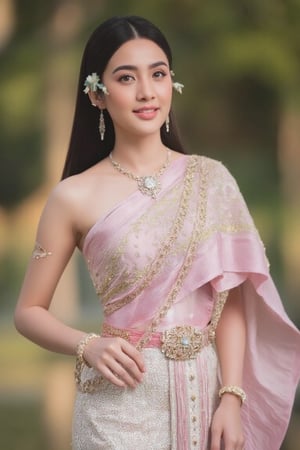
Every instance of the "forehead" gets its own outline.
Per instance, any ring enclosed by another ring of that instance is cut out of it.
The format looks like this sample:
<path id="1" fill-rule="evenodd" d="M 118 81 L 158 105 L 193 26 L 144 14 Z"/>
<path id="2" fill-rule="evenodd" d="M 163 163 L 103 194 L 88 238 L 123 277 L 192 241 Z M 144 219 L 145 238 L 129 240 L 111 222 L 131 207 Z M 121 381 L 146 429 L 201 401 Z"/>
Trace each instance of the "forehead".
<path id="1" fill-rule="evenodd" d="M 121 65 L 133 65 L 139 67 L 139 66 L 148 65 L 158 61 L 162 61 L 168 64 L 168 60 L 166 55 L 164 52 L 157 44 L 150 40 L 141 38 L 137 38 L 126 42 L 115 52 L 109 61 L 106 70 L 114 70 L 115 67 Z"/>

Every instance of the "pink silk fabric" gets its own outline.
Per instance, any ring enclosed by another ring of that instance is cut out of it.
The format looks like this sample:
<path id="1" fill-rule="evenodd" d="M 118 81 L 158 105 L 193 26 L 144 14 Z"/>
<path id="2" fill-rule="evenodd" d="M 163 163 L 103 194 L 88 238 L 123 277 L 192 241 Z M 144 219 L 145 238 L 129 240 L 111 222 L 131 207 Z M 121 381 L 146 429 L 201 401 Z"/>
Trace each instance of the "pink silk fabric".
<path id="1" fill-rule="evenodd" d="M 115 327 L 136 330 L 145 330 L 155 313 L 165 300 L 176 280 L 186 252 L 199 201 L 202 201 L 202 227 L 192 265 L 189 269 L 173 305 L 160 323 L 158 331 L 178 325 L 186 324 L 204 328 L 210 320 L 214 304 L 215 293 L 241 286 L 242 298 L 245 308 L 247 328 L 247 346 L 245 358 L 243 387 L 247 393 L 247 400 L 242 409 L 246 445 L 245 450 L 279 450 L 288 425 L 300 372 L 300 333 L 287 316 L 270 275 L 264 248 L 235 180 L 221 163 L 208 158 L 183 155 L 171 163 L 161 179 L 162 189 L 156 201 L 142 194 L 138 190 L 116 206 L 90 229 L 85 239 L 83 251 L 95 288 L 102 303 L 105 322 Z M 185 175 L 193 157 L 198 162 L 193 177 L 187 213 L 177 237 L 162 260 L 161 265 L 149 282 L 143 286 L 159 250 L 168 237 L 171 227 L 176 221 L 177 209 L 183 194 Z"/>

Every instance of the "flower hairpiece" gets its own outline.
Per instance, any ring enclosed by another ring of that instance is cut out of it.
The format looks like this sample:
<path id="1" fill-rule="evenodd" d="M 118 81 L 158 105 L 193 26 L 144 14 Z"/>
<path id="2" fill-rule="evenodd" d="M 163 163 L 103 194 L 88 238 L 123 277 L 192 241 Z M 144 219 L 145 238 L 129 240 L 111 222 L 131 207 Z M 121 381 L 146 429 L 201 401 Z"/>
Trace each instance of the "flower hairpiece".
<path id="1" fill-rule="evenodd" d="M 178 93 L 182 94 L 182 89 L 183 91 L 184 85 L 181 83 L 177 82 L 173 82 L 173 87 Z M 170 73 L 173 78 L 175 75 L 174 71 L 172 70 L 171 69 Z"/>
<path id="2" fill-rule="evenodd" d="M 84 83 L 85 89 L 82 91 L 87 94 L 89 92 L 96 92 L 98 88 L 100 90 L 104 93 L 104 94 L 109 95 L 109 93 L 106 87 L 103 83 L 100 83 L 100 79 L 98 75 L 95 72 L 90 75 L 87 76 Z"/>
<path id="3" fill-rule="evenodd" d="M 173 82 L 173 87 L 178 93 L 182 94 L 182 90 L 184 87 L 185 86 L 181 83 L 177 82 Z"/>

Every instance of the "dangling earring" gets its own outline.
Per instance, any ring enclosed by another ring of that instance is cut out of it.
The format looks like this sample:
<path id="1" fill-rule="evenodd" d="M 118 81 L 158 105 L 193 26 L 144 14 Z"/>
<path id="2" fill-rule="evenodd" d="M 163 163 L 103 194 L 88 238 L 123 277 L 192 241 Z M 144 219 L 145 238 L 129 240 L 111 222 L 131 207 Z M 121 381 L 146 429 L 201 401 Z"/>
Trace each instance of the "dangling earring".
<path id="1" fill-rule="evenodd" d="M 101 141 L 105 140 L 104 139 L 105 131 L 106 127 L 105 126 L 105 122 L 102 108 L 100 111 L 99 126 L 99 130 Z"/>
<path id="2" fill-rule="evenodd" d="M 165 122 L 166 132 L 169 133 L 170 127 L 170 122 L 169 115 L 168 115 Z"/>

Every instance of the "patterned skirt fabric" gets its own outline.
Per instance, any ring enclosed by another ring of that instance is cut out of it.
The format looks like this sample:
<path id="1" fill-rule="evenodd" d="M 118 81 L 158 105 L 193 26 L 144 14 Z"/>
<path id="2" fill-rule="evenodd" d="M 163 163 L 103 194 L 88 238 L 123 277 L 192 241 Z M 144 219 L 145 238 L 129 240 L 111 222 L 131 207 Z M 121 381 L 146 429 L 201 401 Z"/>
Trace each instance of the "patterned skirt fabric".
<path id="1" fill-rule="evenodd" d="M 82 450 L 207 450 L 209 443 L 209 428 L 212 415 L 216 405 L 216 394 L 218 389 L 217 372 L 217 360 L 214 348 L 210 346 L 202 351 L 195 360 L 179 361 L 168 360 L 158 348 L 147 348 L 143 351 L 145 359 L 146 371 L 143 382 L 136 389 L 126 388 L 119 388 L 108 382 L 104 381 L 98 391 L 92 394 L 78 392 L 75 403 L 73 422 L 73 450 Z M 95 373 L 93 369 L 85 369 L 84 377 L 93 377 Z"/>

